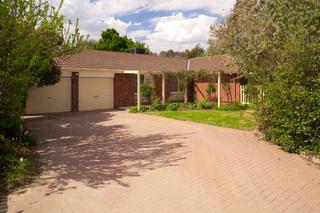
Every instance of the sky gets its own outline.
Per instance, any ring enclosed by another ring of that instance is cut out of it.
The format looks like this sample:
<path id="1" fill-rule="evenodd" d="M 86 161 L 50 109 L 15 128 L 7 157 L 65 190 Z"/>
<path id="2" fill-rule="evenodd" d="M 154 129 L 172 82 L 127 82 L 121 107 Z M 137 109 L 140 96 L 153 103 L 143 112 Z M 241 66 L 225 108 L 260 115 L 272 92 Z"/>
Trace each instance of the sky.
<path id="1" fill-rule="evenodd" d="M 207 43 L 209 36 L 209 31 L 210 25 L 218 23 L 228 15 L 236 0 L 65 0 L 60 13 L 65 16 L 66 20 L 70 19 L 74 21 L 79 17 L 79 27 L 82 34 L 89 34 L 91 39 L 99 40 L 102 31 L 108 28 L 114 28 L 122 35 L 127 35 L 137 41 L 141 41 L 147 44 L 152 52 L 159 52 L 165 50 L 172 49 L 176 51 L 181 51 L 193 48 L 196 44 L 200 44 L 203 48 L 207 48 Z M 56 6 L 60 0 L 49 0 L 51 4 Z"/>

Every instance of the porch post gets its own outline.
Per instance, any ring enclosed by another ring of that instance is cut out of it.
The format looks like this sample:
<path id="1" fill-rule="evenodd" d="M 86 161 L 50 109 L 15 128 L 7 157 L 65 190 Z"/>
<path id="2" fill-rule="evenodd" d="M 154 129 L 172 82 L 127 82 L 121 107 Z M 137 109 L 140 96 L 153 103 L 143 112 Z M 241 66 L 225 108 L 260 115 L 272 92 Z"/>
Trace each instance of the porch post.
<path id="1" fill-rule="evenodd" d="M 166 74 L 162 73 L 162 104 L 165 104 L 165 75 Z"/>
<path id="2" fill-rule="evenodd" d="M 137 72 L 137 108 L 139 112 L 140 108 L 140 99 L 141 101 L 140 92 L 140 74 L 141 73 Z"/>
<path id="3" fill-rule="evenodd" d="M 218 108 L 220 108 L 221 102 L 221 74 L 222 73 L 218 72 Z"/>

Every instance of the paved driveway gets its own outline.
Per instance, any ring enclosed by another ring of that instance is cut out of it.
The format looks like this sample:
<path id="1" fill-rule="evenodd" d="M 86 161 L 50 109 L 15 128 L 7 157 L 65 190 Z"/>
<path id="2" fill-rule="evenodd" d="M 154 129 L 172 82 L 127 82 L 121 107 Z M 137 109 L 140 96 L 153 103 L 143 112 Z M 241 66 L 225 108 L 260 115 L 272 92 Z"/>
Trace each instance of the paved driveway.
<path id="1" fill-rule="evenodd" d="M 113 112 L 91 112 L 51 115 L 44 118 L 29 119 L 29 126 L 39 140 L 37 148 L 41 169 L 41 173 L 31 185 L 19 190 L 8 197 L 8 212 L 109 212 L 159 212 L 163 213 L 192 212 L 320 212 L 320 169 L 295 155 L 282 152 L 277 147 L 257 139 L 252 132 L 243 131 L 174 120 L 140 114 L 130 114 L 124 111 Z"/>

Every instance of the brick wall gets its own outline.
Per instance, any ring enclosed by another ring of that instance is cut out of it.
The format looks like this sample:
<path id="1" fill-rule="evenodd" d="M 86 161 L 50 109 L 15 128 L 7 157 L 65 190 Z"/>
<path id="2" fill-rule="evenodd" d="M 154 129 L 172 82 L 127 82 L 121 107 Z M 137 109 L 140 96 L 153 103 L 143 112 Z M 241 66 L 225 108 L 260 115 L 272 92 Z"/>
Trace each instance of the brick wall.
<path id="1" fill-rule="evenodd" d="M 166 77 L 165 94 L 165 99 L 168 100 L 171 91 L 177 91 L 177 81 L 171 77 Z M 155 94 L 161 101 L 162 95 L 162 76 L 160 75 L 154 75 L 153 78 L 154 78 L 155 88 Z"/>
<path id="2" fill-rule="evenodd" d="M 236 79 L 235 80 L 236 76 L 235 74 L 230 75 L 228 74 L 224 74 L 226 75 L 222 75 L 221 82 L 221 102 L 229 103 L 230 102 L 236 101 L 240 101 L 240 83 L 241 79 Z M 205 99 L 207 96 L 206 89 L 208 84 L 208 80 L 206 79 L 201 79 L 195 83 L 195 87 L 196 99 L 200 101 Z M 217 102 L 217 94 L 218 86 L 217 82 L 213 83 L 215 84 L 216 92 L 211 95 L 210 97 L 210 101 Z M 229 85 L 224 87 L 222 83 Z"/>

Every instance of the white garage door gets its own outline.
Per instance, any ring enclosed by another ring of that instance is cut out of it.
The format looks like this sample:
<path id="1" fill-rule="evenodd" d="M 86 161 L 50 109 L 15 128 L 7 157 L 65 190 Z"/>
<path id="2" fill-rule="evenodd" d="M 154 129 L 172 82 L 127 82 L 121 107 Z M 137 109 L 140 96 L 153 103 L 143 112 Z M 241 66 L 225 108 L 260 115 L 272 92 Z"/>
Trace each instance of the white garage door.
<path id="1" fill-rule="evenodd" d="M 33 88 L 29 90 L 28 96 L 26 104 L 26 114 L 38 114 L 45 113 L 60 112 L 64 112 L 71 111 L 71 77 L 61 77 L 60 82 L 52 86 L 46 86 L 38 88 Z"/>
<path id="2" fill-rule="evenodd" d="M 110 109 L 114 108 L 114 83 L 113 78 L 93 77 L 80 77 L 79 80 L 79 110 L 82 111 L 94 110 L 103 109 Z"/>

